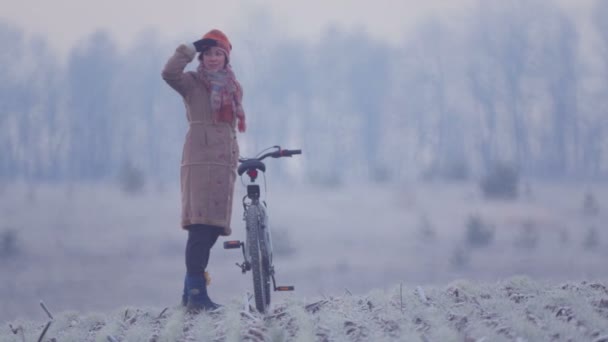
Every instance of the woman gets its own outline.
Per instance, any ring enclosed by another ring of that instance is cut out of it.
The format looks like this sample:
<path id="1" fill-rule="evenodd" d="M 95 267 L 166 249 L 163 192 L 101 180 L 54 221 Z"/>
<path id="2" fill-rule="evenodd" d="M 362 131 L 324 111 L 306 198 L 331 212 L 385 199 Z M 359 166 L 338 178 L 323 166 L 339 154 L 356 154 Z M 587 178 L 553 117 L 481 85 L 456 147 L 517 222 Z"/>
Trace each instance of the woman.
<path id="1" fill-rule="evenodd" d="M 189 127 L 184 144 L 181 167 L 182 220 L 180 225 L 188 231 L 188 237 L 185 256 L 187 269 L 181 303 L 191 312 L 216 309 L 220 306 L 211 301 L 207 293 L 205 270 L 208 264 L 210 250 L 220 235 L 227 236 L 231 234 L 230 224 L 234 187 L 239 151 L 236 135 L 236 129 L 244 133 L 246 129 L 245 116 L 242 106 L 242 89 L 233 72 L 229 63 L 232 46 L 226 35 L 220 31 L 214 29 L 192 44 L 181 44 L 163 68 L 162 78 L 183 97 Z M 198 51 L 199 65 L 196 71 L 184 72 L 185 66 L 193 60 Z"/>

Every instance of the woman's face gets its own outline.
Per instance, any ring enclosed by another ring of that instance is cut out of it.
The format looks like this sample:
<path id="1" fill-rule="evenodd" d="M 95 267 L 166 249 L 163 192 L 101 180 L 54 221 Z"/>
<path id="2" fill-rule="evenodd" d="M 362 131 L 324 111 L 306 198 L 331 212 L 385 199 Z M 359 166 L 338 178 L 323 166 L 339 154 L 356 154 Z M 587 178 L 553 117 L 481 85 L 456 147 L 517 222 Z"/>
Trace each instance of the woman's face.
<path id="1" fill-rule="evenodd" d="M 220 48 L 216 47 L 211 47 L 203 52 L 203 64 L 204 68 L 210 71 L 218 71 L 224 68 L 226 63 L 226 57 L 224 53 Z"/>

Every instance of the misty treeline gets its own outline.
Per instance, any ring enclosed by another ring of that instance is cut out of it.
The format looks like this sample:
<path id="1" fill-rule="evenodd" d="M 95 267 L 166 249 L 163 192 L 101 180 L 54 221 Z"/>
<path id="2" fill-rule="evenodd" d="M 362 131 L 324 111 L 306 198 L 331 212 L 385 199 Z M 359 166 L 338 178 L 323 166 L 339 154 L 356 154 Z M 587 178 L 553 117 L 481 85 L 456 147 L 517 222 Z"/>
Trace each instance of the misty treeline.
<path id="1" fill-rule="evenodd" d="M 608 1 L 597 1 L 591 18 L 577 19 L 550 1 L 488 0 L 481 2 L 464 17 L 449 21 L 430 18 L 421 24 L 402 41 L 391 44 L 375 40 L 363 32 L 328 28 L 315 43 L 284 39 L 272 23 L 262 23 L 252 31 L 265 33 L 231 32 L 234 48 L 232 64 L 245 90 L 244 104 L 248 118 L 249 133 L 240 137 L 242 154 L 249 155 L 274 144 L 306 151 L 299 161 L 272 163 L 275 175 L 300 177 L 312 181 L 335 184 L 350 180 L 390 181 L 423 176 L 480 175 L 497 163 L 509 163 L 527 177 L 570 179 L 605 179 L 608 169 L 607 131 L 608 115 Z M 0 179 L 39 181 L 103 181 L 113 179 L 123 168 L 139 168 L 148 178 L 166 182 L 177 179 L 184 135 L 187 128 L 182 100 L 160 78 L 161 69 L 178 42 L 164 42 L 153 32 L 142 33 L 130 48 L 119 50 L 112 36 L 102 31 L 86 36 L 70 52 L 65 62 L 59 60 L 43 38 L 26 36 L 19 28 L 0 23 L 0 114 Z M 198 37 L 183 37 L 186 42 Z"/>

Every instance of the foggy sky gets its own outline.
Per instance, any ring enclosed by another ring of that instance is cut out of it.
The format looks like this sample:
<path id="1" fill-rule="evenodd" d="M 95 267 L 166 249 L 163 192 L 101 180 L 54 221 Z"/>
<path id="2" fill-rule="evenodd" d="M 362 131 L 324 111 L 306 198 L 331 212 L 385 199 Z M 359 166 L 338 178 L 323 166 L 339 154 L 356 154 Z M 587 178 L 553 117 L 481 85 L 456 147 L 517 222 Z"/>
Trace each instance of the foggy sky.
<path id="1" fill-rule="evenodd" d="M 200 35 L 212 27 L 223 29 L 230 35 L 235 32 L 251 32 L 263 37 L 265 34 L 258 24 L 261 16 L 275 25 L 275 35 L 311 40 L 317 40 L 328 26 L 337 25 L 348 30 L 355 29 L 363 30 L 375 38 L 398 44 L 408 31 L 431 14 L 446 18 L 471 10 L 480 0 L 427 0 L 422 2 L 414 0 L 377 0 L 373 1 L 327 0 L 290 1 L 278 0 L 224 0 L 220 1 L 200 0 L 151 1 L 139 0 L 108 0 L 102 1 L 80 0 L 58 0 L 54 1 L 34 0 L 11 1 L 3 0 L 0 20 L 16 26 L 28 33 L 43 35 L 60 56 L 65 56 L 71 47 L 92 32 L 101 29 L 108 30 L 122 47 L 130 46 L 141 31 L 153 30 L 163 39 L 186 41 L 193 35 Z M 593 0 L 547 0 L 559 3 L 569 11 L 579 12 L 583 18 Z"/>
<path id="2" fill-rule="evenodd" d="M 280 29 L 273 33 L 307 39 L 316 39 L 328 25 L 335 24 L 347 29 L 362 29 L 374 37 L 389 40 L 399 40 L 407 30 L 432 13 L 454 13 L 469 9 L 478 0 L 427 0 L 423 2 L 412 0 L 378 0 L 374 1 L 324 0 L 293 1 L 273 0 L 254 0 L 250 1 L 230 0 L 215 1 L 203 0 L 150 1 L 136 0 L 109 0 L 101 1 L 79 0 L 61 0 L 53 1 L 33 0 L 13 1 L 3 0 L 0 19 L 23 29 L 29 34 L 42 34 L 60 54 L 64 54 L 73 44 L 93 31 L 101 28 L 109 31 L 122 46 L 128 45 L 142 30 L 153 29 L 163 38 L 185 39 L 193 34 L 202 34 L 212 27 L 220 28 L 228 32 L 242 30 L 264 36 L 263 29 L 251 23 L 255 17 L 264 16 Z"/>

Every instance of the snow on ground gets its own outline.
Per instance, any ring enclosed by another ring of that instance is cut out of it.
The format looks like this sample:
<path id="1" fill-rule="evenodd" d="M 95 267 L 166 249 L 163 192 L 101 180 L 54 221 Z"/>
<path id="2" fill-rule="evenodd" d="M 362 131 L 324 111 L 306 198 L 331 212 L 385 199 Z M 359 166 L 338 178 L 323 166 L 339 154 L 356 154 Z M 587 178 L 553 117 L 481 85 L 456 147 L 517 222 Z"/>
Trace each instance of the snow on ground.
<path id="1" fill-rule="evenodd" d="M 585 341 L 608 342 L 608 290 L 605 284 L 594 282 L 565 283 L 558 285 L 548 285 L 533 281 L 525 277 L 514 277 L 499 283 L 474 284 L 466 281 L 453 282 L 443 287 L 393 288 L 385 291 L 375 290 L 365 295 L 342 294 L 338 296 L 328 296 L 309 303 L 295 296 L 276 305 L 266 316 L 253 312 L 236 300 L 229 303 L 221 312 L 189 315 L 179 306 L 167 308 L 145 308 L 123 307 L 108 314 L 67 312 L 54 316 L 49 329 L 44 331 L 47 322 L 16 320 L 9 323 L 9 327 L 0 331 L 0 341 L 39 341 L 42 334 L 45 341 L 293 341 L 543 341 Z"/>
<path id="2" fill-rule="evenodd" d="M 465 279 L 475 291 L 517 275 L 523 275 L 559 293 L 559 284 L 607 283 L 608 238 L 604 201 L 608 188 L 603 184 L 530 184 L 517 201 L 486 201 L 481 197 L 477 183 L 415 183 L 375 186 L 323 187 L 298 184 L 281 185 L 270 182 L 267 199 L 275 243 L 275 263 L 279 285 L 295 285 L 296 292 L 275 294 L 276 307 L 300 300 L 299 308 L 320 298 L 344 298 L 344 293 L 352 293 L 354 298 L 392 289 L 400 284 L 409 289 L 421 286 L 430 293 L 441 291 L 458 279 Z M 175 318 L 179 311 L 172 308 L 179 301 L 185 268 L 183 258 L 186 234 L 179 228 L 179 187 L 168 185 L 151 187 L 144 195 L 129 196 L 112 185 L 30 186 L 15 184 L 0 188 L 0 322 L 34 321 L 44 325 L 46 317 L 38 305 L 41 299 L 56 312 L 76 309 L 93 324 L 100 315 L 88 312 L 110 312 L 129 306 L 131 313 L 146 307 L 161 309 L 170 306 L 167 314 Z M 212 279 L 210 294 L 218 303 L 232 303 L 251 290 L 251 274 L 243 275 L 234 263 L 243 261 L 239 251 L 221 249 L 222 237 L 213 250 L 209 269 Z M 244 190 L 238 187 L 233 216 L 233 239 L 245 239 L 240 200 Z M 487 241 L 475 244 L 467 233 L 472 217 L 479 218 L 483 228 L 494 232 Z M 600 211 L 584 210 L 584 198 L 589 191 L 596 198 Z M 304 310 L 299 317 L 307 317 L 310 326 L 315 326 L 314 317 Z M 593 304 L 580 304 L 588 313 Z M 238 322 L 241 314 L 236 310 L 233 315 Z"/>

